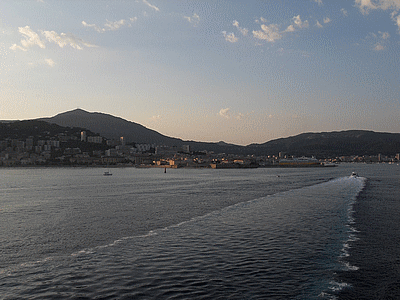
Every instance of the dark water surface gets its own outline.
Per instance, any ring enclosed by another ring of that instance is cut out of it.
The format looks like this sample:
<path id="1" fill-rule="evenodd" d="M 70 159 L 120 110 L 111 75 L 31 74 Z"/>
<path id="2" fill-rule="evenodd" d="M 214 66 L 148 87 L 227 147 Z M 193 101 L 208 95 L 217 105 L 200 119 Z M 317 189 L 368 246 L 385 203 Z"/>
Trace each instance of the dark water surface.
<path id="1" fill-rule="evenodd" d="M 380 165 L 373 168 L 367 168 L 363 170 L 368 180 L 365 188 L 360 194 L 354 207 L 354 227 L 358 230 L 357 239 L 351 243 L 348 260 L 353 265 L 359 266 L 357 270 L 350 272 L 340 272 L 340 279 L 351 284 L 351 288 L 343 290 L 340 294 L 340 299 L 400 299 L 400 165 Z"/>
<path id="2" fill-rule="evenodd" d="M 363 299 L 356 296 L 375 291 L 376 297 L 364 299 L 385 299 L 382 293 L 396 293 L 399 279 L 399 254 L 395 245 L 400 235 L 392 215 L 398 213 L 399 165 L 345 165 L 335 168 L 224 170 L 194 170 L 186 169 L 170 170 L 165 174 L 159 169 L 115 169 L 112 176 L 102 176 L 101 169 L 1 169 L 0 198 L 0 299 L 336 299 Z M 363 178 L 349 178 L 350 171 L 358 171 Z M 389 276 L 391 280 L 386 286 L 378 283 L 386 281 Z"/>

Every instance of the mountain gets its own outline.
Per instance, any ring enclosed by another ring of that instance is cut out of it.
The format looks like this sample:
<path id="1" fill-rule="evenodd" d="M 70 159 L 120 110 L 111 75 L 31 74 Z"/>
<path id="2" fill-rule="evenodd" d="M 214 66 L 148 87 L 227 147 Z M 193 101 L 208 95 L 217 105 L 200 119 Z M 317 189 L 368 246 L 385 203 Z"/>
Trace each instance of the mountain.
<path id="1" fill-rule="evenodd" d="M 182 144 L 182 140 L 165 136 L 153 130 L 147 128 L 139 124 L 117 117 L 107 114 L 95 112 L 90 112 L 80 109 L 76 109 L 68 112 L 61 113 L 53 117 L 39 119 L 44 121 L 62 126 L 77 127 L 82 127 L 99 134 L 109 139 L 118 139 L 123 136 L 125 140 L 128 143 L 134 142 L 139 143 L 154 144 L 152 143 L 169 145 L 169 146 Z"/>
<path id="2" fill-rule="evenodd" d="M 63 151 L 67 148 L 79 148 L 84 152 L 89 152 L 91 153 L 95 150 L 99 150 L 103 151 L 109 148 L 103 143 L 91 143 L 81 142 L 81 131 L 86 130 L 89 136 L 95 136 L 96 134 L 83 128 L 75 127 L 65 127 L 38 120 L 23 120 L 21 121 L 14 121 L 0 122 L 0 146 L 1 150 L 6 150 L 7 147 L 29 148 L 35 146 L 42 146 L 46 143 L 48 145 L 48 141 L 59 141 L 59 146 Z M 16 141 L 23 142 L 21 147 L 21 143 L 15 142 Z M 19 151 L 23 152 L 25 151 L 20 149 Z M 43 143 L 39 144 L 41 140 Z M 29 144 L 28 140 L 31 140 Z"/>
<path id="3" fill-rule="evenodd" d="M 358 155 L 375 155 L 379 154 L 388 155 L 394 155 L 400 152 L 400 133 L 384 133 L 361 130 L 347 130 L 349 131 L 312 133 L 304 133 L 292 137 L 276 139 L 262 144 L 254 144 L 247 146 L 248 150 L 252 149 L 255 154 L 264 153 L 278 154 L 280 152 L 284 152 L 290 155 L 301 156 L 315 156 L 320 158 L 341 156 Z"/>
<path id="4" fill-rule="evenodd" d="M 75 136 L 80 139 L 80 132 L 85 129 L 77 127 L 63 127 L 56 124 L 50 124 L 47 122 L 36 120 L 25 120 L 23 121 L 0 121 L 0 140 L 15 139 L 24 140 L 28 138 L 33 137 L 36 139 L 41 139 L 45 140 L 58 135 L 62 134 L 70 136 Z M 89 135 L 96 135 L 89 131 L 88 132 Z"/>
<path id="5" fill-rule="evenodd" d="M 394 155 L 400 152 L 400 133 L 384 133 L 361 130 L 352 130 L 336 132 L 305 133 L 290 137 L 277 139 L 261 144 L 252 144 L 247 146 L 243 146 L 225 143 L 226 142 L 211 143 L 191 141 L 184 141 L 181 139 L 169 137 L 147 128 L 139 124 L 117 117 L 107 114 L 95 112 L 88 112 L 80 109 L 70 111 L 61 113 L 53 117 L 39 119 L 44 121 L 62 126 L 75 127 L 82 127 L 110 139 L 119 139 L 122 135 L 127 142 L 144 143 L 172 146 L 190 145 L 194 151 L 200 151 L 204 150 L 230 154 L 257 155 L 276 155 L 280 152 L 284 152 L 289 155 L 302 156 L 315 156 L 319 158 L 353 155 L 375 155 L 379 154 L 388 155 Z"/>
<path id="6" fill-rule="evenodd" d="M 119 139 L 122 135 L 127 143 L 137 143 L 163 145 L 181 147 L 183 144 L 188 145 L 195 151 L 201 151 L 205 150 L 220 153 L 241 153 L 245 154 L 245 147 L 222 142 L 216 143 L 209 143 L 190 141 L 184 141 L 181 139 L 169 137 L 147 128 L 139 124 L 117 117 L 108 114 L 96 112 L 90 112 L 80 109 L 64 112 L 48 118 L 40 118 L 39 120 L 62 126 L 75 127 L 82 127 L 87 129 L 109 139 Z"/>

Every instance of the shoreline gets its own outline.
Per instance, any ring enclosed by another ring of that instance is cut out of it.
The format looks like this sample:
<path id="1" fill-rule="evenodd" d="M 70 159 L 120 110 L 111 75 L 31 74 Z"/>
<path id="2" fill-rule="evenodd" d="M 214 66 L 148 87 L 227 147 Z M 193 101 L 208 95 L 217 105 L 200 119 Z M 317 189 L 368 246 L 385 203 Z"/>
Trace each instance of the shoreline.
<path id="1" fill-rule="evenodd" d="M 293 166 L 295 165 L 287 166 L 272 165 L 264 166 L 232 166 L 226 167 L 226 166 L 214 168 L 210 166 L 183 166 L 179 167 L 173 166 L 141 165 L 132 165 L 126 164 L 128 165 L 24 165 L 4 166 L 0 166 L 0 169 L 29 168 L 35 168 L 39 169 L 43 168 L 105 168 L 109 169 L 124 168 L 146 168 L 169 169 L 219 169 L 247 169 L 270 168 L 280 168 L 284 169 L 289 168 L 329 168 L 336 167 L 339 165 L 332 165 L 328 166 L 320 165 L 303 165 Z"/>

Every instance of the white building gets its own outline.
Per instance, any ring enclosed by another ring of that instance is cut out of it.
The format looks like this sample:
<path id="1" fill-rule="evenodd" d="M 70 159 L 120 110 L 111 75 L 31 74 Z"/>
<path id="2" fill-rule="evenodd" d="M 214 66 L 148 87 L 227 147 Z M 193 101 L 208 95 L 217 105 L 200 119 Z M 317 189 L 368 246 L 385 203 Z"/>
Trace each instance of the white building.
<path id="1" fill-rule="evenodd" d="M 86 131 L 82 131 L 81 134 L 81 141 L 84 141 L 85 143 L 87 136 L 86 135 Z"/>

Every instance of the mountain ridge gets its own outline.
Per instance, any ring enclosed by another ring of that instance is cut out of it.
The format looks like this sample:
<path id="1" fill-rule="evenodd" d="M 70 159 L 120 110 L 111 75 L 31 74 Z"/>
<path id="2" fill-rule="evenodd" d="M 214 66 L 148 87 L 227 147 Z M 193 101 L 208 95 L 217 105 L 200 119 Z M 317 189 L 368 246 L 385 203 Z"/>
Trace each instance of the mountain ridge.
<path id="1" fill-rule="evenodd" d="M 109 114 L 98 112 L 89 112 L 79 108 L 66 112 L 60 113 L 52 117 L 38 119 L 51 123 L 54 123 L 61 126 L 78 127 L 82 127 L 98 133 L 107 138 L 112 139 L 119 139 L 122 135 L 126 140 L 126 142 L 148 143 L 152 144 L 156 140 L 163 142 L 169 145 L 171 141 L 178 142 L 183 140 L 180 139 L 168 137 L 137 123 L 126 120 L 120 117 L 113 116 Z"/>
<path id="2" fill-rule="evenodd" d="M 212 142 L 187 141 L 177 138 L 169 137 L 155 131 L 137 123 L 130 121 L 104 113 L 94 112 L 88 112 L 80 108 L 70 111 L 64 112 L 52 117 L 37 119 L 62 126 L 87 128 L 89 130 L 110 139 L 119 139 L 122 135 L 127 143 L 142 143 L 172 146 L 190 145 L 194 151 L 213 151 L 219 153 L 227 153 L 249 155 L 277 155 L 280 151 L 289 154 L 287 155 L 304 156 L 328 157 L 350 155 L 376 155 L 380 153 L 387 155 L 393 155 L 400 152 L 400 133 L 376 132 L 369 130 L 350 130 L 326 132 L 313 132 L 303 133 L 290 137 L 275 139 L 259 144 L 255 143 L 245 146 L 226 143 L 222 141 L 216 143 Z"/>

